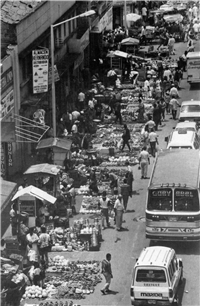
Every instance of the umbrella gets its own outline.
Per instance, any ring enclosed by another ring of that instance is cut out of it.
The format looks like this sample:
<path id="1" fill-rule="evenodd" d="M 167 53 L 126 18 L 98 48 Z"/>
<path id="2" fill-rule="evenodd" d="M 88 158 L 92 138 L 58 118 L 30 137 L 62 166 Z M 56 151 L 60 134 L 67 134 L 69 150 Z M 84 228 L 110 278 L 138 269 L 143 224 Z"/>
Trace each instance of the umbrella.
<path id="1" fill-rule="evenodd" d="M 126 21 L 133 22 L 135 22 L 142 18 L 142 16 L 134 13 L 130 13 L 126 15 Z"/>
<path id="2" fill-rule="evenodd" d="M 107 77 L 111 77 L 117 75 L 115 71 L 112 69 L 108 71 L 107 76 Z"/>
<path id="3" fill-rule="evenodd" d="M 183 16 L 180 14 L 177 14 L 173 15 L 166 15 L 163 17 L 166 22 L 178 22 L 176 21 L 181 22 L 183 20 Z"/>
<path id="4" fill-rule="evenodd" d="M 129 37 L 124 39 L 121 41 L 122 46 L 123 45 L 138 45 L 139 44 L 139 40 L 134 38 Z"/>

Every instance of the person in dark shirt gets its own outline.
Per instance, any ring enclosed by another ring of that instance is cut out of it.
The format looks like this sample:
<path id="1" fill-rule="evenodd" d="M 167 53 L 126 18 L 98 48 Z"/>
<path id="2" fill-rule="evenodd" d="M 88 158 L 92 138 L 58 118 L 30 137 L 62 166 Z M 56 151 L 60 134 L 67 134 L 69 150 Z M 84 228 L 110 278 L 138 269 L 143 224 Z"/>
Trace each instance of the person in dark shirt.
<path id="1" fill-rule="evenodd" d="M 105 258 L 102 262 L 102 274 L 104 275 L 106 282 L 105 286 L 104 287 L 101 291 L 104 295 L 107 293 L 111 292 L 111 290 L 109 288 L 111 282 L 111 278 L 113 278 L 111 266 L 110 260 L 111 262 L 111 254 L 109 253 L 106 254 L 106 260 Z"/>
<path id="2" fill-rule="evenodd" d="M 119 118 L 120 126 L 122 123 L 121 108 L 121 106 L 119 102 L 117 102 L 115 106 L 115 113 L 116 117 L 115 122 L 116 124 Z"/>
<path id="3" fill-rule="evenodd" d="M 158 130 L 158 126 L 160 122 L 161 118 L 161 114 L 160 110 L 155 102 L 153 112 L 153 120 L 155 123 L 155 128 L 156 132 Z"/>
<path id="4" fill-rule="evenodd" d="M 129 149 L 129 151 L 131 151 L 130 144 L 129 145 L 130 136 L 130 132 L 126 124 L 124 124 L 124 131 L 122 137 L 123 141 L 122 150 L 123 152 L 125 145 L 127 145 Z"/>

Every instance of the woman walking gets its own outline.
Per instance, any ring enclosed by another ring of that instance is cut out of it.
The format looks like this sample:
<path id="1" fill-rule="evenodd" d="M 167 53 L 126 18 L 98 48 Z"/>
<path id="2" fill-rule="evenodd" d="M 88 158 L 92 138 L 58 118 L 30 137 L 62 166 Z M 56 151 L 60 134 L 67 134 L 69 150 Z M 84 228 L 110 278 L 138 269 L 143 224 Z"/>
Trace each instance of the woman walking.
<path id="1" fill-rule="evenodd" d="M 123 195 L 119 194 L 114 206 L 116 217 L 116 227 L 117 231 L 121 231 L 120 230 L 122 227 L 123 216 L 124 208 L 122 196 Z"/>

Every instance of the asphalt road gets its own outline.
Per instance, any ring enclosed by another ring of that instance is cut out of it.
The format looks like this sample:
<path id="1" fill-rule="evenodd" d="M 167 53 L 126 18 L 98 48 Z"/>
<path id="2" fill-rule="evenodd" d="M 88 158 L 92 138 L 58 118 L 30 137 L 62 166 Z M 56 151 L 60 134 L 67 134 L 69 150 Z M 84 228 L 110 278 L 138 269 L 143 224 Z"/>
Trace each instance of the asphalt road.
<path id="1" fill-rule="evenodd" d="M 140 180 L 140 171 L 137 166 L 133 167 L 135 180 L 134 183 L 134 188 L 135 193 L 129 201 L 127 211 L 124 215 L 124 231 L 116 233 L 114 228 L 103 230 L 103 237 L 104 240 L 101 246 L 101 250 L 95 254 L 90 255 L 102 260 L 107 252 L 112 253 L 112 266 L 114 278 L 113 277 L 111 287 L 114 293 L 103 296 L 100 291 L 104 283 L 104 281 L 95 288 L 95 293 L 86 297 L 86 299 L 81 301 L 81 305 L 118 305 L 122 306 L 131 305 L 130 300 L 130 289 L 132 274 L 132 270 L 136 259 L 139 255 L 143 247 L 150 245 L 150 240 L 145 238 L 145 205 L 148 182 L 148 180 Z M 156 244 L 171 247 L 175 249 L 179 257 L 183 258 L 184 276 L 184 280 L 179 292 L 180 299 L 183 306 L 196 306 L 200 305 L 200 258 L 199 254 L 200 248 L 200 243 L 196 242 L 191 243 L 181 242 L 160 242 Z M 172 120 L 170 115 L 167 115 L 162 127 L 160 127 L 158 132 L 159 138 L 159 149 L 167 148 L 164 140 L 165 136 L 168 136 L 174 126 L 176 125 L 177 121 Z M 191 99 L 200 99 L 200 89 L 196 87 L 191 89 L 187 82 L 185 73 L 181 85 L 180 95 L 181 97 L 180 101 Z M 175 45 L 176 53 L 175 57 L 181 56 L 186 48 L 186 44 L 180 43 Z M 151 158 L 151 164 L 148 170 L 149 177 L 155 159 Z M 196 45 L 195 51 L 200 51 L 199 42 Z M 115 243 L 115 237 L 119 239 Z"/>

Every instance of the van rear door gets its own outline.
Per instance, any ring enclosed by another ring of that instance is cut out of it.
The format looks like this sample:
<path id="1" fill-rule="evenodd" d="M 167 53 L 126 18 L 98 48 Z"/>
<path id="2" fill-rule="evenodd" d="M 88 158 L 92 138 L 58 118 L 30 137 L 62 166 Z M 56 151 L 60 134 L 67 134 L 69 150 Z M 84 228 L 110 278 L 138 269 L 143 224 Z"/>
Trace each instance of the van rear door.
<path id="1" fill-rule="evenodd" d="M 134 299 L 137 300 L 147 299 L 156 300 L 167 300 L 169 297 L 169 287 L 168 278 L 166 274 L 166 270 L 164 268 L 158 267 L 136 267 L 136 269 L 134 279 L 134 286 L 133 290 L 134 292 Z"/>

